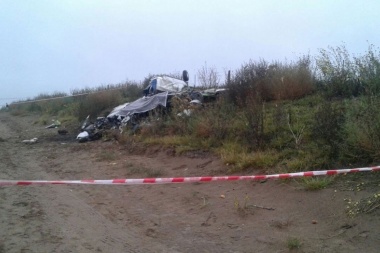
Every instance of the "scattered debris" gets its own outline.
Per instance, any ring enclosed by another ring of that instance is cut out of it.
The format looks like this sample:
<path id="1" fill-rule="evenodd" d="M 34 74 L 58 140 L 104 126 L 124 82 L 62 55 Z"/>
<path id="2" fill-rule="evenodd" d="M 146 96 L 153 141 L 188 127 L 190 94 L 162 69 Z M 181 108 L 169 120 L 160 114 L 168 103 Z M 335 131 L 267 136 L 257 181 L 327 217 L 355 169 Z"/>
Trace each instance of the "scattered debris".
<path id="1" fill-rule="evenodd" d="M 34 137 L 36 138 L 33 138 L 29 140 L 23 140 L 22 143 L 28 144 L 32 144 L 37 142 L 38 138 Z"/>
<path id="2" fill-rule="evenodd" d="M 89 140 L 89 136 L 88 132 L 84 131 L 79 134 L 78 135 L 76 139 L 80 141 L 78 142 L 85 142 Z"/>
<path id="3" fill-rule="evenodd" d="M 61 122 L 57 120 L 54 120 L 53 118 L 52 122 L 54 122 L 50 125 L 45 127 L 47 128 L 45 129 L 52 128 L 58 128 L 61 124 Z"/>
<path id="4" fill-rule="evenodd" d="M 97 118 L 95 123 L 91 123 L 89 119 L 90 119 L 90 115 L 88 115 L 82 125 L 81 129 L 81 133 L 76 138 L 79 142 L 83 142 L 96 140 L 100 139 L 103 135 L 103 131 L 106 129 L 111 129 L 113 125 L 113 122 L 107 118 L 103 117 L 99 117 Z"/>
<path id="5" fill-rule="evenodd" d="M 201 100 L 194 99 L 196 100 L 191 100 L 189 103 L 189 107 L 188 109 L 184 109 L 183 112 L 177 114 L 177 116 L 191 116 L 192 112 L 195 110 L 202 108 L 203 106 L 202 102 L 199 101 Z"/>

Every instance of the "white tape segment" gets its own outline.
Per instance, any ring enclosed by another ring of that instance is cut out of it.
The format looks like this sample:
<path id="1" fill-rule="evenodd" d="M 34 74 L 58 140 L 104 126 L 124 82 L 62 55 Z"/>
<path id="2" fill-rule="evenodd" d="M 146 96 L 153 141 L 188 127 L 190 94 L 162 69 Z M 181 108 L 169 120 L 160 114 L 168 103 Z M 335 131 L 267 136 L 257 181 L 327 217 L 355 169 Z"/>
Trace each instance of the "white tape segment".
<path id="1" fill-rule="evenodd" d="M 350 173 L 380 171 L 380 166 L 376 166 L 370 167 L 348 169 L 331 170 L 317 171 L 312 171 L 282 174 L 262 175 L 240 176 L 213 176 L 191 177 L 158 178 L 125 179 L 96 180 L 57 180 L 53 181 L 41 180 L 0 180 L 0 186 L 13 185 L 44 185 L 67 184 L 95 185 L 128 185 L 151 184 L 160 184 L 183 183 L 208 182 L 221 181 L 257 180 L 280 179 L 302 177 L 325 176 Z"/>

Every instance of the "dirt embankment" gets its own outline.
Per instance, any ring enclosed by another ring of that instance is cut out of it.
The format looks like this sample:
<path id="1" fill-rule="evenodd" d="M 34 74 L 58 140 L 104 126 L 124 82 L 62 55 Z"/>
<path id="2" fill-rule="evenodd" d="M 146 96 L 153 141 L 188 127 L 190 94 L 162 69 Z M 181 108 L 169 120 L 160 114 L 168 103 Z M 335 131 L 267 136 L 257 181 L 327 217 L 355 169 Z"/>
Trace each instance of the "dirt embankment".
<path id="1" fill-rule="evenodd" d="M 377 252 L 380 244 L 380 227 L 379 210 L 351 218 L 347 214 L 347 199 L 357 200 L 380 191 L 377 183 L 369 187 L 361 186 L 360 192 L 344 184 L 346 175 L 336 183 L 327 189 L 312 192 L 303 190 L 298 183 L 287 181 L 246 182 L 222 182 L 160 185 L 116 186 L 90 185 L 76 186 L 61 185 L 41 186 L 16 186 L 0 187 L 0 252 L 286 252 L 290 251 L 305 252 Z M 77 132 L 63 136 L 57 135 L 57 129 L 47 129 L 33 124 L 33 116 L 15 117 L 6 112 L 0 112 L 0 179 L 66 180 L 219 175 L 223 173 L 224 166 L 217 158 L 202 152 L 179 156 L 160 148 L 131 153 L 130 147 L 111 142 L 96 142 L 80 144 L 74 141 Z M 358 182 L 373 182 L 373 174 L 354 178 Z M 35 137 L 40 138 L 36 144 L 27 145 L 20 141 Z"/>

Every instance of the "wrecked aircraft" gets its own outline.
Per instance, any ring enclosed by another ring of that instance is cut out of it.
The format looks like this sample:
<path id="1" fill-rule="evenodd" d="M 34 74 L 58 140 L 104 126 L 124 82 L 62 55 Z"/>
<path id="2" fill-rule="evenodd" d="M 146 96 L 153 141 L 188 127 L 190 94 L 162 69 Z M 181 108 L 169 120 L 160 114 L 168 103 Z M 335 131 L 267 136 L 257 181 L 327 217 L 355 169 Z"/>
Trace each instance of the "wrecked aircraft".
<path id="1" fill-rule="evenodd" d="M 188 75 L 187 71 L 183 71 L 182 80 L 167 76 L 159 76 L 152 78 L 148 86 L 143 91 L 144 96 L 132 102 L 123 104 L 115 107 L 107 117 L 99 117 L 94 124 L 89 123 L 89 115 L 80 129 L 83 131 L 77 136 L 78 142 L 83 142 L 91 140 L 96 140 L 101 138 L 102 130 L 106 129 L 119 128 L 125 127 L 126 125 L 130 124 L 133 130 L 138 128 L 137 118 L 147 116 L 148 113 L 160 107 L 166 109 L 171 106 L 170 102 L 173 97 L 177 97 L 186 100 L 189 104 L 195 104 L 199 105 L 203 102 L 214 100 L 227 89 L 209 89 L 200 91 L 188 86 Z M 185 109 L 184 113 L 178 114 L 180 116 L 184 115 L 189 116 L 191 111 Z"/>

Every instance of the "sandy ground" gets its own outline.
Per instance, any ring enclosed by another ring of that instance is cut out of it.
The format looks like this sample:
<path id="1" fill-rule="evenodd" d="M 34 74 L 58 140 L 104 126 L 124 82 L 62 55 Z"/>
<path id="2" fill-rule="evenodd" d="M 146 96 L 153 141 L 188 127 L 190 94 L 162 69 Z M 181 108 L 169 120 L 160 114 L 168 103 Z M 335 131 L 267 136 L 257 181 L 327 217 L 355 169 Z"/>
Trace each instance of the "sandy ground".
<path id="1" fill-rule="evenodd" d="M 277 181 L 255 182 L 247 181 L 157 185 L 116 186 L 90 185 L 0 186 L 0 252 L 290 252 L 380 252 L 380 227 L 379 210 L 351 218 L 346 213 L 347 199 L 360 199 L 379 191 L 380 186 L 364 187 L 361 191 L 351 190 L 344 182 L 347 175 L 328 188 L 317 191 L 306 191 L 295 181 Z M 57 134 L 57 129 L 47 129 L 33 123 L 37 119 L 32 116 L 12 116 L 7 112 L 0 112 L 0 179 L 29 180 L 60 180 L 131 178 L 224 175 L 225 166 L 215 157 L 204 152 L 194 152 L 178 156 L 173 150 L 154 147 L 138 148 L 131 144 L 121 145 L 114 141 L 105 142 L 75 143 L 76 132 L 63 136 Z M 354 177 L 355 184 L 374 179 L 372 174 Z M 27 146 L 20 141 L 38 136 L 39 142 Z M 291 246 L 292 238 L 294 243 L 298 248 Z"/>

